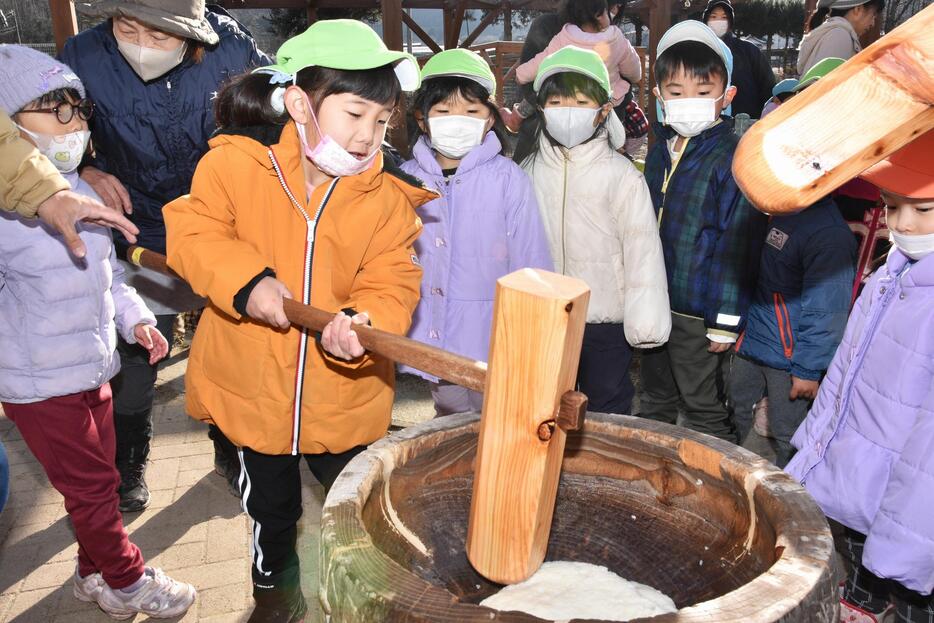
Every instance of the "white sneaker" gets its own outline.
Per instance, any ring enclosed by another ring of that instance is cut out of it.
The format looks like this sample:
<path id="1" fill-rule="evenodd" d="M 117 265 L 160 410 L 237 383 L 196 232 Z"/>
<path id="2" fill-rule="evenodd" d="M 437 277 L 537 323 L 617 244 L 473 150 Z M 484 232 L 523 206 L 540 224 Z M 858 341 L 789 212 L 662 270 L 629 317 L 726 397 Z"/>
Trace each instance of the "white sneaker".
<path id="1" fill-rule="evenodd" d="M 78 571 L 77 562 L 73 580 L 73 593 L 76 599 L 86 602 L 97 602 L 105 584 L 103 579 L 101 573 L 94 573 L 82 578 Z"/>
<path id="2" fill-rule="evenodd" d="M 113 589 L 105 584 L 97 601 L 102 610 L 115 619 L 128 619 L 139 613 L 143 613 L 153 618 L 169 618 L 183 615 L 192 604 L 196 596 L 196 591 L 192 585 L 174 580 L 166 575 L 158 568 L 146 567 L 142 584 L 132 592 L 125 592 L 119 589 Z"/>

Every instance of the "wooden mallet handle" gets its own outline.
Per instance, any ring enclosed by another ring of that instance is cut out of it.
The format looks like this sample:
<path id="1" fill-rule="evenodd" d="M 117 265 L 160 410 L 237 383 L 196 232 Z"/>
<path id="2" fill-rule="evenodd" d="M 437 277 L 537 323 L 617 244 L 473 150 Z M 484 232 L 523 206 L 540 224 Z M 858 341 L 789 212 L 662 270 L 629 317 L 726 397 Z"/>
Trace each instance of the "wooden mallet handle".
<path id="1" fill-rule="evenodd" d="M 485 390 L 487 363 L 474 360 L 404 337 L 364 325 L 355 325 L 354 329 L 362 346 L 367 350 L 397 362 L 423 371 L 460 386 L 480 392 Z M 335 314 L 286 298 L 283 302 L 286 316 L 295 325 L 319 332 L 331 321 Z M 127 252 L 127 258 L 132 263 L 162 273 L 181 278 L 167 266 L 165 256 L 138 246 L 131 246 Z"/>

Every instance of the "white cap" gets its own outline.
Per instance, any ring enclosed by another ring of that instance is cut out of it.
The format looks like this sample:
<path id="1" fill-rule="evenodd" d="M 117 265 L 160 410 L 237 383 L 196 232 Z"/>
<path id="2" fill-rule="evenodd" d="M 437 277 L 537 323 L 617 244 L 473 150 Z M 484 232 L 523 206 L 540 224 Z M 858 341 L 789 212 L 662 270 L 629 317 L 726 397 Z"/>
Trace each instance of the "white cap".
<path id="1" fill-rule="evenodd" d="M 700 21 L 691 19 L 677 23 L 667 30 L 661 38 L 658 44 L 656 58 L 661 56 L 663 52 L 675 44 L 685 41 L 696 41 L 708 46 L 721 57 L 727 70 L 727 85 L 731 85 L 731 78 L 733 67 L 733 60 L 731 51 L 714 32 L 710 27 Z"/>

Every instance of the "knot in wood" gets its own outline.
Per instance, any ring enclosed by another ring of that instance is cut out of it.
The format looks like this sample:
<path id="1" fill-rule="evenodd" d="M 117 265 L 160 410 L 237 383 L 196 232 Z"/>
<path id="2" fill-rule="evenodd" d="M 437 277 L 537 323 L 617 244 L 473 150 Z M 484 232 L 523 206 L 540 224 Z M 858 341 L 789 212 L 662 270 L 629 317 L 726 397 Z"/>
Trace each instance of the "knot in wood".
<path id="1" fill-rule="evenodd" d="M 555 420 L 548 420 L 541 423 L 538 428 L 538 436 L 541 441 L 549 441 L 553 434 L 556 425 Z"/>

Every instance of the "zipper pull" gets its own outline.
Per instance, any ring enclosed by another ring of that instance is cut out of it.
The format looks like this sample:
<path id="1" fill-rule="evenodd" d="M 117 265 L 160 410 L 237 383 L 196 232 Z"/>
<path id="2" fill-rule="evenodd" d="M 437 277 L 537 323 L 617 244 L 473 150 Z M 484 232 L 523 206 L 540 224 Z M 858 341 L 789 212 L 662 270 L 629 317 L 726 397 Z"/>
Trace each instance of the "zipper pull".
<path id="1" fill-rule="evenodd" d="M 171 81 L 169 80 L 166 81 L 167 90 L 170 91 L 171 91 L 172 87 Z"/>

